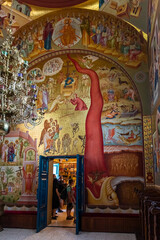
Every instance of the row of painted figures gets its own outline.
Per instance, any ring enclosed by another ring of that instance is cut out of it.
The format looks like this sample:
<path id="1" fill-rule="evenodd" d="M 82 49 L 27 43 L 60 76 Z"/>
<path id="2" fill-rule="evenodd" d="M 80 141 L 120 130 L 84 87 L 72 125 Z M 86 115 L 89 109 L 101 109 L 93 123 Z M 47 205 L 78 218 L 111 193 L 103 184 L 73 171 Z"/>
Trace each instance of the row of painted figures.
<path id="1" fill-rule="evenodd" d="M 106 48 L 114 49 L 124 55 L 130 54 L 131 61 L 132 59 L 133 61 L 140 52 L 144 43 L 143 39 L 143 35 L 135 30 L 130 26 L 123 22 L 110 17 L 99 20 L 91 19 L 89 15 L 88 17 L 77 17 L 80 26 L 81 32 L 78 37 L 77 32 L 79 27 L 77 24 L 77 29 L 75 29 L 76 25 L 71 23 L 75 20 L 72 18 L 64 18 L 63 23 L 63 27 L 60 29 L 56 29 L 55 20 L 49 20 L 44 24 L 39 24 L 32 26 L 32 30 L 31 30 L 26 34 L 25 30 L 21 36 L 17 36 L 16 41 L 17 48 L 20 50 L 24 57 L 31 57 L 32 52 L 39 53 L 40 50 L 48 50 L 53 49 L 52 44 L 54 31 L 56 30 L 57 35 L 59 42 L 57 45 L 63 48 L 72 46 L 79 41 L 78 38 L 80 39 L 82 35 L 82 43 L 84 46 L 95 45 L 100 45 Z M 54 42 L 56 45 L 56 40 Z"/>

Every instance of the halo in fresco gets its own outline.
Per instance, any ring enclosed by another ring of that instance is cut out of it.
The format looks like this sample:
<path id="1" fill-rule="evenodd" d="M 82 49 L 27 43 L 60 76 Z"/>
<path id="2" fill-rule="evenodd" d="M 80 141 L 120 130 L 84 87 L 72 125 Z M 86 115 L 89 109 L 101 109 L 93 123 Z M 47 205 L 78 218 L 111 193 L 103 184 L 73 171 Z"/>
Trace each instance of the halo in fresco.
<path id="1" fill-rule="evenodd" d="M 80 21 L 76 19 L 72 18 L 65 18 L 56 23 L 52 38 L 52 39 L 55 44 L 56 45 L 63 48 L 66 48 L 74 46 L 75 44 L 79 42 L 82 36 L 80 28 Z"/>
<path id="2" fill-rule="evenodd" d="M 45 76 L 43 74 L 41 69 L 39 68 L 34 68 L 30 70 L 27 75 L 27 79 L 35 82 L 36 83 L 40 83 L 44 81 L 45 80 Z"/>
<path id="3" fill-rule="evenodd" d="M 43 74 L 46 76 L 52 76 L 56 74 L 61 71 L 63 65 L 63 61 L 62 59 L 58 57 L 59 58 L 54 58 L 46 62 L 43 67 Z"/>

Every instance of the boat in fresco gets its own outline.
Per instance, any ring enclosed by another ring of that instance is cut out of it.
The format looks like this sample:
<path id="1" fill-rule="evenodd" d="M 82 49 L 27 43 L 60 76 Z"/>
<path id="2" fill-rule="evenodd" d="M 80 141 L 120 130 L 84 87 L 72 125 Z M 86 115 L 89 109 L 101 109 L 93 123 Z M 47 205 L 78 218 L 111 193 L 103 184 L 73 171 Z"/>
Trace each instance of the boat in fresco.
<path id="1" fill-rule="evenodd" d="M 142 137 L 138 136 L 138 133 L 135 138 L 127 138 L 123 136 L 119 136 L 119 137 L 124 143 L 129 144 L 135 143 L 141 139 L 141 138 Z"/>

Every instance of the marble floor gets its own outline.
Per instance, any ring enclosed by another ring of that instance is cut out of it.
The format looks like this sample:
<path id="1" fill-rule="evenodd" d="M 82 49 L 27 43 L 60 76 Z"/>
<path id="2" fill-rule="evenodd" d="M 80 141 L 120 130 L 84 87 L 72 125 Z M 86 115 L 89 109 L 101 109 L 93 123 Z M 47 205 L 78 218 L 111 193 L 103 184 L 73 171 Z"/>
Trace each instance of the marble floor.
<path id="1" fill-rule="evenodd" d="M 81 231 L 79 235 L 75 235 L 75 228 L 47 227 L 37 234 L 35 230 L 21 229 L 6 228 L 1 232 L 0 233 L 0 240 L 50 240 L 98 240 L 100 239 L 103 240 L 137 240 L 134 234 L 111 233 L 106 233 L 82 232 Z"/>
<path id="2" fill-rule="evenodd" d="M 1 233 L 0 231 L 0 240 L 52 240 L 100 240 L 136 240 L 136 236 L 134 234 L 112 233 L 106 233 L 84 232 L 80 232 L 79 235 L 74 234 L 76 230 L 75 227 L 76 227 L 73 221 L 74 220 L 66 220 L 66 213 L 65 208 L 64 208 L 62 213 L 57 212 L 57 216 L 58 216 L 56 220 L 51 220 L 51 223 L 44 229 L 40 232 L 36 234 L 36 230 L 22 229 L 9 228 L 5 228 Z M 72 214 L 73 216 L 73 212 L 72 210 Z"/>

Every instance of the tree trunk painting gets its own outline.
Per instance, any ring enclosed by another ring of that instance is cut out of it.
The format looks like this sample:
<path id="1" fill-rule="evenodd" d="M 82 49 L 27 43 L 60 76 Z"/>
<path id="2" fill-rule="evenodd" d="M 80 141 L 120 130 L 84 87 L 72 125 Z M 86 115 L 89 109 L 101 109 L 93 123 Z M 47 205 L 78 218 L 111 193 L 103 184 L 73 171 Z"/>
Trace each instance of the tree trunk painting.
<path id="1" fill-rule="evenodd" d="M 94 193 L 94 190 L 93 183 L 102 178 L 107 176 L 107 171 L 104 158 L 103 143 L 103 138 L 101 124 L 101 114 L 103 106 L 103 99 L 101 93 L 99 82 L 99 79 L 97 73 L 93 70 L 85 68 L 80 67 L 79 63 L 74 59 L 72 59 L 68 54 L 68 58 L 72 61 L 75 66 L 77 71 L 83 74 L 87 74 L 90 77 L 91 81 L 90 95 L 91 99 L 91 103 L 86 119 L 86 126 L 85 124 L 86 133 L 85 156 L 85 181 L 86 187 L 88 187 L 92 192 L 92 189 Z"/>

